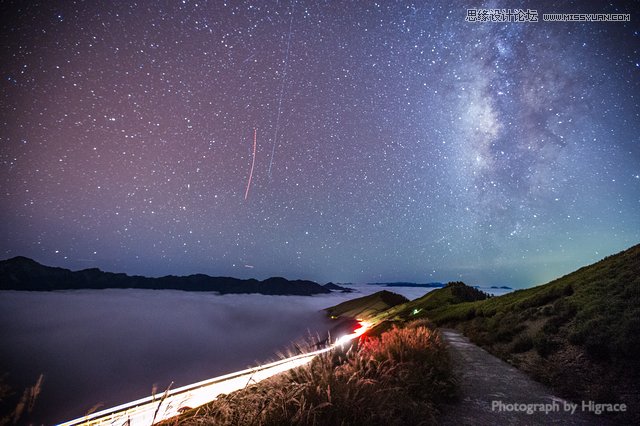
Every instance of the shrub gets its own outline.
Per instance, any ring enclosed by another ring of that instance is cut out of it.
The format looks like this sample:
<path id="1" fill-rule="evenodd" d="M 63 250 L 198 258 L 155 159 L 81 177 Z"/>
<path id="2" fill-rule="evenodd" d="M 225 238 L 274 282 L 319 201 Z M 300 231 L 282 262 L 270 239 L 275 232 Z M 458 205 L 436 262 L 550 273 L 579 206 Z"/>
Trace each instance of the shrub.
<path id="1" fill-rule="evenodd" d="M 552 339 L 542 332 L 536 335 L 533 340 L 533 346 L 541 357 L 545 358 L 552 353 L 559 349 L 559 343 Z"/>
<path id="2" fill-rule="evenodd" d="M 565 287 L 553 286 L 546 287 L 537 288 L 535 293 L 523 300 L 518 303 L 518 308 L 522 310 L 528 308 L 542 306 L 548 304 L 553 301 L 561 297 L 565 291 Z"/>
<path id="3" fill-rule="evenodd" d="M 465 314 L 465 320 L 472 320 L 476 315 L 476 309 L 474 308 L 470 308 Z"/>
<path id="4" fill-rule="evenodd" d="M 533 348 L 533 342 L 532 338 L 528 335 L 524 335 L 519 337 L 514 341 L 512 349 L 512 353 L 520 353 L 528 351 Z"/>
<path id="5" fill-rule="evenodd" d="M 569 296 L 573 295 L 574 291 L 573 286 L 570 284 L 569 284 L 565 286 L 563 290 L 563 295 L 568 296 Z"/>
<path id="6" fill-rule="evenodd" d="M 540 311 L 543 316 L 549 316 L 553 314 L 554 310 L 552 306 L 546 305 Z"/>
<path id="7" fill-rule="evenodd" d="M 500 324 L 498 329 L 493 333 L 494 339 L 495 342 L 506 343 L 512 341 L 514 337 L 526 329 L 527 327 L 521 324 L 514 326 L 511 322 L 506 322 Z"/>
<path id="8" fill-rule="evenodd" d="M 484 300 L 488 298 L 487 294 L 473 287 L 468 286 L 462 282 L 451 282 L 447 284 L 446 288 L 449 288 L 454 299 L 453 303 L 457 303 L 468 302 L 473 301 Z"/>

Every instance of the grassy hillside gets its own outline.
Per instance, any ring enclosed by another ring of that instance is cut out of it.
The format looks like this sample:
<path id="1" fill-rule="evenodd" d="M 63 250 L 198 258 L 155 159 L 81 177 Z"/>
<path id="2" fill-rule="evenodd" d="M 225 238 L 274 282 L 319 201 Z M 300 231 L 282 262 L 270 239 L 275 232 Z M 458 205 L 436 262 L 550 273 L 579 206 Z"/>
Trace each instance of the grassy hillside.
<path id="1" fill-rule="evenodd" d="M 421 318 L 427 316 L 430 318 L 436 313 L 445 312 L 449 310 L 452 306 L 467 302 L 483 300 L 487 299 L 489 295 L 477 289 L 467 286 L 461 282 L 450 282 L 440 289 L 432 291 L 417 299 L 401 304 L 395 306 L 379 314 L 374 318 L 377 320 L 390 320 L 394 321 Z"/>
<path id="2" fill-rule="evenodd" d="M 366 296 L 350 300 L 326 309 L 326 311 L 331 317 L 336 318 L 342 317 L 353 318 L 368 319 L 376 316 L 392 307 L 409 301 L 407 297 L 384 290 L 379 292 Z"/>
<path id="3" fill-rule="evenodd" d="M 455 306 L 433 307 L 427 305 L 424 314 L 437 324 L 460 324 L 483 344 L 502 344 L 503 348 L 512 353 L 514 348 L 508 348 L 508 343 L 519 343 L 519 349 L 524 350 L 523 339 L 531 338 L 531 343 L 542 357 L 552 353 L 557 346 L 556 339 L 563 339 L 581 347 L 592 359 L 623 362 L 637 357 L 640 347 L 640 252 L 639 245 L 551 282 L 547 284 L 472 303 L 466 303 Z"/>
<path id="4" fill-rule="evenodd" d="M 377 318 L 400 320 L 425 317 L 439 325 L 458 328 L 478 344 L 550 385 L 566 397 L 616 403 L 625 402 L 637 412 L 639 403 L 637 383 L 640 378 L 640 266 L 640 244 L 544 285 L 482 300 L 461 303 L 452 293 L 453 287 L 434 291 L 419 299 L 393 308 L 381 314 Z"/>

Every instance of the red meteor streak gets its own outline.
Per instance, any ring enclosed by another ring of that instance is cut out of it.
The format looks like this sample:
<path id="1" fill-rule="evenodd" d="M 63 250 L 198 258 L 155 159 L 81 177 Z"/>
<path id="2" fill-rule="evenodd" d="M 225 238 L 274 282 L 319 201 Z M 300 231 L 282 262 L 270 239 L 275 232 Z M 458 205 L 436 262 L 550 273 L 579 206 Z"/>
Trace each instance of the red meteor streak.
<path id="1" fill-rule="evenodd" d="M 253 150 L 253 154 L 252 163 L 245 193 L 245 197 L 243 198 L 246 200 L 248 196 L 249 191 L 252 179 L 253 172 L 254 168 L 256 155 L 257 135 L 257 129 L 254 128 Z"/>

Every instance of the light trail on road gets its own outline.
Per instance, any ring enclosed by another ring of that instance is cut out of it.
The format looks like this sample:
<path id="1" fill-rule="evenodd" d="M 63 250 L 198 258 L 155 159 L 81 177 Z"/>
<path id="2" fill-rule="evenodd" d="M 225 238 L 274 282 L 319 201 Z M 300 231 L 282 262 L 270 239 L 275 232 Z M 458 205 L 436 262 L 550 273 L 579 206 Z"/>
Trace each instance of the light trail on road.
<path id="1" fill-rule="evenodd" d="M 198 407 L 214 400 L 221 394 L 227 394 L 244 388 L 253 383 L 257 383 L 275 375 L 306 364 L 319 355 L 330 351 L 338 347 L 342 347 L 347 343 L 361 336 L 372 326 L 364 321 L 359 321 L 360 326 L 350 334 L 340 337 L 331 345 L 325 348 L 252 368 L 228 374 L 168 391 L 159 395 L 152 396 L 134 401 L 63 423 L 58 426 L 74 426 L 79 425 L 88 426 L 101 425 L 124 426 L 148 426 L 176 416 L 189 409 Z"/>

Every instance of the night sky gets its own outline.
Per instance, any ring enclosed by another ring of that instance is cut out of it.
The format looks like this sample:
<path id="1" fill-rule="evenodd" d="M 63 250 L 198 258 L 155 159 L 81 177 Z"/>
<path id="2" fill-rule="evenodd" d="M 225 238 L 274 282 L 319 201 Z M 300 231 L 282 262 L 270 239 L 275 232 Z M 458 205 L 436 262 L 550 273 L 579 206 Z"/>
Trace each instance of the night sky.
<path id="1" fill-rule="evenodd" d="M 567 4 L 533 2 L 527 6 L 540 12 L 631 12 L 631 22 L 465 23 L 466 8 L 510 7 L 503 2 L 279 1 L 3 1 L 0 6 L 0 258 L 25 255 L 45 264 L 76 269 L 96 267 L 109 271 L 149 275 L 201 273 L 262 278 L 273 276 L 347 282 L 411 280 L 421 282 L 461 279 L 470 284 L 525 286 L 542 283 L 640 242 L 640 25 L 632 7 L 578 1 Z"/>

